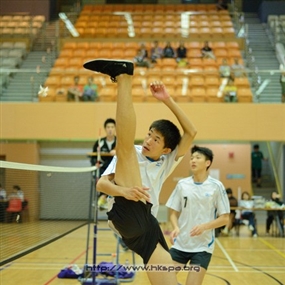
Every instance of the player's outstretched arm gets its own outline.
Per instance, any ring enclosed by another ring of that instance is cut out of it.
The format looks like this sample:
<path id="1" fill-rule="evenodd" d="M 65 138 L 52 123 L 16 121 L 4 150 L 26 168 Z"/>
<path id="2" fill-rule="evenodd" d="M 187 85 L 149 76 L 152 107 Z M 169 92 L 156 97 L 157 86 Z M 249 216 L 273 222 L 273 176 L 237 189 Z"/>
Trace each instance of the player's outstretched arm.
<path id="1" fill-rule="evenodd" d="M 153 96 L 163 103 L 171 110 L 178 120 L 183 130 L 182 138 L 179 144 L 176 159 L 182 156 L 184 156 L 189 149 L 194 138 L 197 132 L 196 128 L 185 113 L 171 97 L 168 92 L 164 84 L 156 81 L 150 84 L 150 90 Z"/>

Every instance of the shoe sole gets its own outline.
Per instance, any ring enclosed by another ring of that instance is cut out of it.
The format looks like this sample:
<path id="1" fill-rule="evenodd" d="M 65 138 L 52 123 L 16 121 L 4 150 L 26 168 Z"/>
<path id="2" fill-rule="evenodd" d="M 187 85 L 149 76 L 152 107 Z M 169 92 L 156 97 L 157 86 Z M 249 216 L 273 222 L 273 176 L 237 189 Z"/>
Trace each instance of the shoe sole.
<path id="1" fill-rule="evenodd" d="M 133 61 L 127 60 L 111 59 L 101 58 L 97 58 L 99 59 L 95 59 L 90 61 L 85 62 L 83 65 L 84 68 L 92 71 L 99 72 L 101 71 L 97 71 L 95 67 L 98 65 L 96 64 L 98 61 L 107 62 L 123 62 L 132 63 L 133 65 Z"/>

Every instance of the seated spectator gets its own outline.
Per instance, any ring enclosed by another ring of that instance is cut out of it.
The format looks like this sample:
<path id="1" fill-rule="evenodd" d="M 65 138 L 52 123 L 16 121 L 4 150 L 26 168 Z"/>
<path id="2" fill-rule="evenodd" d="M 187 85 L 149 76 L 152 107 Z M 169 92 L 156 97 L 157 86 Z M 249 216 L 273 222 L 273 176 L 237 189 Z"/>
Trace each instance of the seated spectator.
<path id="1" fill-rule="evenodd" d="M 245 71 L 245 69 L 243 65 L 239 63 L 239 59 L 237 58 L 234 59 L 234 63 L 231 67 L 232 74 L 234 75 L 234 78 L 241 77 L 242 77 L 246 76 Z"/>
<path id="2" fill-rule="evenodd" d="M 270 228 L 275 217 L 277 218 L 277 223 L 279 223 L 279 224 L 278 228 L 281 229 L 281 235 L 284 236 L 284 211 L 279 210 L 277 211 L 267 211 L 266 229 L 266 233 L 269 234 Z M 285 204 L 280 200 L 280 195 L 275 191 L 274 190 L 271 194 L 271 198 L 270 201 L 275 203 L 277 207 L 280 207 Z"/>
<path id="3" fill-rule="evenodd" d="M 249 229 L 252 233 L 253 238 L 254 237 L 257 237 L 257 231 L 255 221 L 255 215 L 253 211 L 254 202 L 251 198 L 250 194 L 247 192 L 243 192 L 241 198 L 240 202 L 239 200 L 239 205 L 242 209 L 241 214 L 241 218 L 249 221 L 249 226 L 248 224 Z"/>
<path id="4" fill-rule="evenodd" d="M 226 86 L 225 86 L 223 91 L 224 101 L 227 102 L 237 102 L 237 88 L 234 83 L 234 81 L 232 77 L 230 77 L 227 82 Z"/>
<path id="5" fill-rule="evenodd" d="M 74 85 L 69 88 L 68 89 L 67 96 L 67 100 L 70 101 L 74 101 L 78 102 L 81 97 L 83 92 L 83 88 L 82 85 L 79 84 L 79 76 L 75 76 L 74 79 Z M 58 90 L 58 92 L 62 92 L 62 94 L 64 94 L 64 90 Z"/>
<path id="6" fill-rule="evenodd" d="M 23 203 L 24 199 L 24 193 L 21 189 L 19 185 L 15 185 L 14 184 L 13 189 L 12 193 L 9 196 L 8 198 L 10 199 L 15 198 L 19 198 Z"/>
<path id="7" fill-rule="evenodd" d="M 97 101 L 98 97 L 97 86 L 95 83 L 92 82 L 94 81 L 93 77 L 89 77 L 88 79 L 88 83 L 84 86 L 83 91 L 82 97 L 82 101 L 86 101 L 84 102 L 90 101 L 92 102 Z"/>
<path id="8" fill-rule="evenodd" d="M 222 10 L 226 10 L 228 9 L 227 0 L 218 0 L 216 6 L 216 7 L 218 11 Z"/>
<path id="9" fill-rule="evenodd" d="M 187 59 L 187 49 L 184 44 L 185 43 L 181 42 L 180 43 L 177 49 L 176 50 L 176 58 L 178 65 L 178 66 L 183 67 L 187 65 L 188 64 Z"/>
<path id="10" fill-rule="evenodd" d="M 151 65 L 151 64 L 148 58 L 148 52 L 145 46 L 146 45 L 142 43 L 140 47 L 137 52 L 137 54 L 134 59 L 134 61 L 135 65 L 141 67 L 145 67 L 149 68 Z"/>
<path id="11" fill-rule="evenodd" d="M 163 50 L 163 57 L 166 58 L 173 58 L 175 57 L 175 53 L 173 48 L 172 47 L 170 42 L 167 42 L 166 45 Z"/>
<path id="12" fill-rule="evenodd" d="M 236 211 L 233 209 L 230 210 L 230 215 L 228 223 L 221 232 L 225 235 L 229 235 L 230 232 L 233 227 L 233 226 L 235 222 Z M 227 188 L 226 191 L 229 200 L 230 206 L 231 207 L 238 207 L 238 203 L 237 199 L 233 196 L 232 190 L 231 188 Z"/>
<path id="13" fill-rule="evenodd" d="M 225 78 L 229 78 L 231 75 L 231 69 L 228 63 L 227 59 L 223 59 L 222 64 L 223 65 L 220 65 L 219 69 L 220 77 Z"/>
<path id="14" fill-rule="evenodd" d="M 208 41 L 205 41 L 204 46 L 201 50 L 201 54 L 202 58 L 208 58 L 215 59 L 215 56 L 212 49 L 209 45 Z"/>
<path id="15" fill-rule="evenodd" d="M 160 46 L 159 48 L 159 43 L 158 41 L 154 41 L 154 45 L 151 49 L 151 56 L 150 54 L 151 61 L 152 63 L 156 63 L 159 58 L 160 60 L 163 56 L 163 50 Z"/>
<path id="16" fill-rule="evenodd" d="M 7 194 L 6 196 L 6 191 L 2 186 L 0 183 L 0 200 L 6 200 Z"/>

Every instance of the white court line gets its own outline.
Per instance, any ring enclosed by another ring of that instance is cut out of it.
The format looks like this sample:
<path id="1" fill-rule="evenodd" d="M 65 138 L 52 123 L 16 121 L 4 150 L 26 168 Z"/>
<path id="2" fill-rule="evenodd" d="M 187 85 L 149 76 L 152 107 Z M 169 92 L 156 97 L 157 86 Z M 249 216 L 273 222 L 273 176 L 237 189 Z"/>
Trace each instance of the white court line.
<path id="1" fill-rule="evenodd" d="M 230 257 L 224 248 L 221 244 L 217 238 L 216 241 L 216 242 L 222 251 L 224 255 L 225 255 L 229 262 L 232 266 L 237 273 L 239 271 L 235 264 Z"/>

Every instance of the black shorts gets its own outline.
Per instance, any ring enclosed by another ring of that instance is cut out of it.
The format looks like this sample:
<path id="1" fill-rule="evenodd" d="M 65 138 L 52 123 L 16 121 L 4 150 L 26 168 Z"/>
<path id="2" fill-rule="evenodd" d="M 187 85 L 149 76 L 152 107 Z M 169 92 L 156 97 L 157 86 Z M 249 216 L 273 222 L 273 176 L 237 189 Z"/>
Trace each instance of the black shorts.
<path id="1" fill-rule="evenodd" d="M 177 262 L 186 265 L 190 260 L 190 264 L 202 267 L 207 270 L 208 267 L 212 256 L 212 254 L 204 251 L 205 252 L 186 252 L 178 250 L 174 248 L 170 248 L 169 252 L 170 252 L 172 259 Z"/>
<path id="2" fill-rule="evenodd" d="M 115 197 L 115 202 L 111 210 L 107 212 L 108 218 L 119 232 L 121 235 L 123 240 L 127 247 L 138 254 L 143 258 L 144 264 L 147 264 L 158 243 L 160 243 L 164 249 L 168 251 L 169 249 L 157 220 L 151 213 L 152 204 L 149 203 L 145 204 L 141 201 L 137 202 L 126 199 L 122 197 Z"/>
<path id="3" fill-rule="evenodd" d="M 260 168 L 252 168 L 252 177 L 255 178 L 261 178 L 261 173 L 262 169 Z"/>

